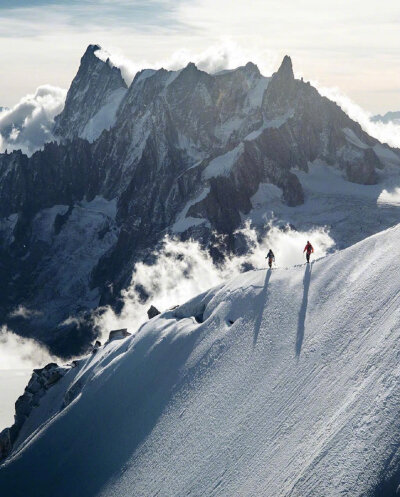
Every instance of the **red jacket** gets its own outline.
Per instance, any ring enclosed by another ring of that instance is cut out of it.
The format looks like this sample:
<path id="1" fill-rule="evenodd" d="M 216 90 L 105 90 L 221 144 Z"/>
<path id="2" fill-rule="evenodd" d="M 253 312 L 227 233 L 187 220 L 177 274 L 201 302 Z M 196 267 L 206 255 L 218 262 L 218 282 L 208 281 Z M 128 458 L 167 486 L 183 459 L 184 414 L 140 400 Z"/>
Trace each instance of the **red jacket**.
<path id="1" fill-rule="evenodd" d="M 312 253 L 314 252 L 313 245 L 312 247 L 311 243 L 307 243 L 303 251 L 303 253 L 307 251 L 307 253 Z"/>

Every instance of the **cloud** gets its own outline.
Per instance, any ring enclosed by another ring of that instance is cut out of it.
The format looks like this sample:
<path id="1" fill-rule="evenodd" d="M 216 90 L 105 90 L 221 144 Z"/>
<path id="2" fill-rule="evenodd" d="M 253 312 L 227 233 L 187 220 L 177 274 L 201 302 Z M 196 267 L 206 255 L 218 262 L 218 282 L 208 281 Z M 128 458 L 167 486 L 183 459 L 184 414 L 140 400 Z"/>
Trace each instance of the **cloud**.
<path id="1" fill-rule="evenodd" d="M 53 140 L 52 129 L 55 116 L 61 112 L 64 106 L 66 94 L 66 90 L 49 85 L 44 85 L 37 88 L 36 92 L 23 97 L 15 106 L 0 113 L 0 152 L 15 150 L 20 149 L 29 155 L 42 147 L 44 143 Z"/>
<path id="2" fill-rule="evenodd" d="M 242 66 L 251 61 L 257 64 L 261 72 L 265 74 L 271 74 L 277 63 L 276 55 L 267 50 L 253 52 L 242 48 L 230 39 L 226 38 L 215 44 L 208 47 L 200 52 L 187 49 L 180 49 L 173 52 L 171 56 L 154 62 L 149 62 L 145 60 L 134 62 L 126 57 L 117 49 L 110 51 L 103 49 L 103 48 L 95 52 L 96 56 L 105 62 L 108 59 L 115 66 L 119 68 L 127 84 L 130 85 L 136 73 L 144 69 L 159 69 L 162 67 L 168 70 L 178 70 L 183 68 L 190 62 L 194 62 L 200 70 L 210 73 L 215 73 L 227 69 L 232 69 Z"/>
<path id="3" fill-rule="evenodd" d="M 217 267 L 207 251 L 201 248 L 198 242 L 191 240 L 184 242 L 169 237 L 165 238 L 163 247 L 157 254 L 156 262 L 151 266 L 141 262 L 136 264 L 133 272 L 130 286 L 122 292 L 123 307 L 119 316 L 110 308 L 104 308 L 95 317 L 95 322 L 101 331 L 101 338 L 104 340 L 112 329 L 127 328 L 132 332 L 136 331 L 142 323 L 147 320 L 147 310 L 153 303 L 161 312 L 175 305 L 182 304 L 192 297 L 237 275 L 246 267 L 266 268 L 265 257 L 270 247 L 274 250 L 277 267 L 288 267 L 304 262 L 303 249 L 307 240 L 311 240 L 315 249 L 315 258 L 322 257 L 335 245 L 326 229 L 318 228 L 303 233 L 287 228 L 283 230 L 271 225 L 267 234 L 260 242 L 256 232 L 247 225 L 239 232 L 247 241 L 249 249 L 245 255 L 228 258 L 223 264 Z M 141 296 L 143 292 L 149 296 L 145 303 Z"/>
<path id="4" fill-rule="evenodd" d="M 117 49 L 113 50 L 112 53 L 102 48 L 94 53 L 98 58 L 104 62 L 108 60 L 113 66 L 118 67 L 121 71 L 122 76 L 128 86 L 129 86 L 134 78 L 135 74 L 144 68 L 153 68 L 153 66 L 144 62 L 140 63 L 136 63 L 132 61 L 127 58 Z"/>
<path id="5" fill-rule="evenodd" d="M 0 327 L 0 370 L 7 370 L 24 369 L 42 367 L 48 363 L 52 362 L 56 359 L 51 356 L 46 348 L 33 339 L 25 338 L 20 337 L 4 326 Z"/>
<path id="6" fill-rule="evenodd" d="M 317 87 L 319 92 L 324 96 L 337 103 L 350 118 L 358 122 L 367 133 L 382 142 L 394 147 L 400 148 L 400 125 L 393 122 L 384 123 L 371 121 L 373 115 L 358 105 L 347 96 L 341 92 L 338 88 L 328 88 L 322 87 L 317 83 L 313 82 L 312 84 Z"/>
<path id="7" fill-rule="evenodd" d="M 24 319 L 29 319 L 34 317 L 38 317 L 44 314 L 40 311 L 32 310 L 20 305 L 9 314 L 9 317 L 13 318 L 20 317 Z"/>
<path id="8" fill-rule="evenodd" d="M 233 69 L 244 65 L 250 61 L 258 65 L 260 71 L 266 75 L 271 74 L 278 62 L 275 53 L 265 49 L 251 50 L 250 48 L 245 49 L 228 37 L 214 44 L 202 51 L 195 51 L 187 49 L 182 49 L 174 52 L 172 56 L 164 62 L 163 66 L 169 69 L 175 70 L 184 67 L 190 62 L 194 62 L 200 69 L 209 73 L 215 73 L 227 69 Z"/>

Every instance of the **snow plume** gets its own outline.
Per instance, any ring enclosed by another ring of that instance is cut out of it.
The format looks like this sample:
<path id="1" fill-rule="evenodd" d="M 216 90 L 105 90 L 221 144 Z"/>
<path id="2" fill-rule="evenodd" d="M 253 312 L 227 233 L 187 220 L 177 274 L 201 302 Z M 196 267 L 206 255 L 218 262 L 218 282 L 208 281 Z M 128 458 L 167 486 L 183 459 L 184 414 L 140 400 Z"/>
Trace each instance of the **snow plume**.
<path id="1" fill-rule="evenodd" d="M 270 225 L 267 235 L 260 241 L 255 230 L 248 225 L 237 232 L 246 239 L 249 250 L 244 255 L 227 258 L 223 264 L 216 266 L 208 252 L 202 248 L 198 242 L 191 240 L 184 242 L 169 237 L 165 238 L 163 246 L 154 264 L 150 265 L 140 262 L 135 265 L 130 287 L 122 292 L 123 308 L 118 316 L 111 308 L 104 309 L 94 319 L 101 332 L 102 339 L 107 338 L 110 329 L 127 328 L 133 333 L 147 318 L 147 310 L 152 303 L 162 312 L 176 305 L 181 304 L 198 294 L 242 272 L 244 267 L 266 268 L 265 256 L 271 247 L 275 254 L 277 267 L 286 267 L 305 262 L 303 250 L 306 243 L 309 239 L 315 248 L 314 258 L 323 257 L 335 244 L 325 228 L 317 228 L 307 232 L 294 231 L 288 227 L 283 230 Z M 144 303 L 140 295 L 141 290 L 150 297 Z"/>
<path id="2" fill-rule="evenodd" d="M 95 55 L 104 62 L 108 60 L 111 65 L 120 69 L 123 78 L 128 86 L 130 85 L 136 73 L 143 69 L 145 67 L 154 68 L 150 63 L 150 65 L 145 62 L 139 63 L 135 63 L 129 59 L 124 56 L 118 49 L 114 49 L 112 53 L 102 48 L 98 49 L 100 50 L 95 51 Z"/>
<path id="3" fill-rule="evenodd" d="M 319 87 L 317 83 L 312 82 L 313 85 L 317 87 L 320 94 L 337 103 L 348 116 L 359 123 L 363 129 L 366 132 L 380 141 L 394 147 L 400 147 L 400 125 L 393 122 L 375 122 L 370 119 L 374 116 L 362 108 L 345 95 L 337 88 L 329 88 Z"/>
<path id="4" fill-rule="evenodd" d="M 39 149 L 47 142 L 53 140 L 52 129 L 55 116 L 61 112 L 64 106 L 66 95 L 66 90 L 49 85 L 44 85 L 37 88 L 36 92 L 23 97 L 14 107 L 0 112 L 0 154 L 6 150 L 10 151 L 16 149 L 20 149 L 25 153 L 30 155 L 35 151 Z"/>
<path id="5" fill-rule="evenodd" d="M 28 338 L 23 338 L 15 334 L 3 325 L 0 329 L 0 370 L 8 370 L 25 369 L 38 367 L 42 367 L 48 363 L 56 360 L 49 353 L 47 349 L 36 341 Z"/>

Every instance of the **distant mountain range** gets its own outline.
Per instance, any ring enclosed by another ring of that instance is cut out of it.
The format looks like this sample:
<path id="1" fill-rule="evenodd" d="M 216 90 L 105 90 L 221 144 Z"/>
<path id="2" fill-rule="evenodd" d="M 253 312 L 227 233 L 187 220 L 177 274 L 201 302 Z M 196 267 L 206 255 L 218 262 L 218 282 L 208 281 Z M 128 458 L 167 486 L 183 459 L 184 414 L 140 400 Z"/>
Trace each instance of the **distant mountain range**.
<path id="1" fill-rule="evenodd" d="M 383 115 L 383 116 L 378 114 L 374 116 L 370 119 L 374 122 L 381 122 L 386 124 L 391 122 L 395 124 L 400 124 L 400 111 L 394 112 L 390 111 Z"/>
<path id="2" fill-rule="evenodd" d="M 333 174 L 358 192 L 377 192 L 387 169 L 400 167 L 400 153 L 371 137 L 336 104 L 324 97 L 309 83 L 294 78 L 291 59 L 286 56 L 276 73 L 266 78 L 252 62 L 236 69 L 212 75 L 199 70 L 192 62 L 179 71 L 145 70 L 138 73 L 128 88 L 118 68 L 97 58 L 98 45 L 90 45 L 83 56 L 78 72 L 69 89 L 63 111 L 56 117 L 53 132 L 58 139 L 29 157 L 18 151 L 0 155 L 0 272 L 2 283 L 0 291 L 0 320 L 22 335 L 34 336 L 48 345 L 57 354 L 68 355 L 83 351 L 96 335 L 90 312 L 100 305 L 110 304 L 118 309 L 120 291 L 129 284 L 135 261 L 151 260 L 153 251 L 167 233 L 186 239 L 192 237 L 208 247 L 215 259 L 240 249 L 236 230 L 249 218 L 261 229 L 265 223 L 255 217 L 255 195 L 262 202 L 257 214 L 271 212 L 272 205 L 262 192 L 265 185 L 272 185 L 278 193 L 278 204 L 273 206 L 283 223 L 298 215 L 296 224 L 331 225 L 336 242 L 344 246 L 393 224 L 399 210 L 389 209 L 384 217 L 375 200 L 364 201 L 364 193 L 353 203 L 340 191 L 322 194 L 332 210 L 329 216 L 319 212 L 323 204 L 307 204 L 314 187 L 305 186 L 316 166 Z M 224 235 L 224 245 L 211 249 L 215 235 Z M 321 179 L 325 189 L 330 187 L 332 175 L 328 173 Z M 354 218 L 358 224 L 353 231 Z"/>

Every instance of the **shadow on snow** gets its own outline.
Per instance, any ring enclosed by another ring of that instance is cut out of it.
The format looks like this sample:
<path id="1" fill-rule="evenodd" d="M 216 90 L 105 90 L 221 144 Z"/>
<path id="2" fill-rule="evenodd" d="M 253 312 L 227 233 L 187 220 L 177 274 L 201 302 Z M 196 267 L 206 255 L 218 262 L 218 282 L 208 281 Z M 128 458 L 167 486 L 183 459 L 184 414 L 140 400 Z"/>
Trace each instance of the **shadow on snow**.
<path id="1" fill-rule="evenodd" d="M 297 358 L 300 355 L 304 338 L 305 328 L 305 322 L 307 310 L 309 289 L 310 285 L 311 277 L 311 263 L 306 265 L 303 281 L 303 295 L 301 307 L 299 312 L 298 321 L 296 341 L 295 349 Z"/>

